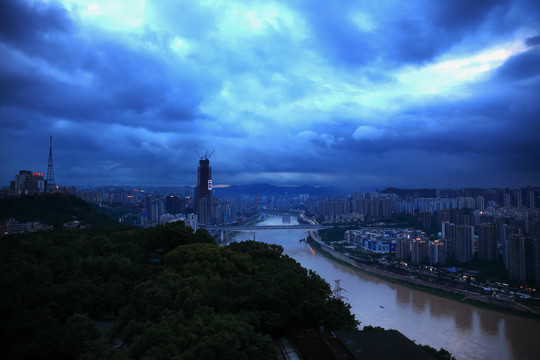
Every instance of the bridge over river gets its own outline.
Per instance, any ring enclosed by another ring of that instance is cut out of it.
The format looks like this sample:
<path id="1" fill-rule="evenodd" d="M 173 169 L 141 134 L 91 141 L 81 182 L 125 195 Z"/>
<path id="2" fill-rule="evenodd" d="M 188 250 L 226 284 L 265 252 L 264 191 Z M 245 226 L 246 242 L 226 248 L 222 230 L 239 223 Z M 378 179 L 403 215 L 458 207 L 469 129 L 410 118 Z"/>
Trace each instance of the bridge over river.
<path id="1" fill-rule="evenodd" d="M 255 240 L 255 232 L 259 231 L 278 230 L 303 230 L 307 232 L 310 231 L 325 229 L 329 229 L 333 226 L 316 225 L 306 224 L 300 224 L 298 225 L 269 225 L 249 226 L 221 225 L 200 225 L 199 227 L 203 228 L 209 231 L 213 231 L 220 232 L 221 241 L 225 240 L 224 239 L 225 233 L 234 231 L 241 232 L 250 232 L 250 240 Z"/>

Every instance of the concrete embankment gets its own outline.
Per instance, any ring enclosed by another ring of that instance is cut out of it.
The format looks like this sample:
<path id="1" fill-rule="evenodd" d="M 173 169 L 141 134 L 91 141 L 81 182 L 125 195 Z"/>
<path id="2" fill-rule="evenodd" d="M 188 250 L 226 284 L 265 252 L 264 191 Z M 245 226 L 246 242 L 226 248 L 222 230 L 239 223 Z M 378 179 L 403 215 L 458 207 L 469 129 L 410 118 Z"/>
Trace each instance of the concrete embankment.
<path id="1" fill-rule="evenodd" d="M 308 239 L 309 243 L 319 248 L 324 255 L 334 260 L 345 263 L 354 268 L 361 271 L 390 280 L 418 286 L 420 289 L 425 288 L 452 295 L 461 298 L 461 300 L 471 300 L 475 302 L 497 306 L 515 310 L 522 312 L 530 312 L 538 315 L 538 310 L 529 307 L 511 300 L 501 299 L 491 296 L 476 293 L 466 290 L 417 278 L 412 275 L 405 275 L 386 270 L 379 267 L 362 263 L 357 260 L 337 251 L 311 235 Z"/>

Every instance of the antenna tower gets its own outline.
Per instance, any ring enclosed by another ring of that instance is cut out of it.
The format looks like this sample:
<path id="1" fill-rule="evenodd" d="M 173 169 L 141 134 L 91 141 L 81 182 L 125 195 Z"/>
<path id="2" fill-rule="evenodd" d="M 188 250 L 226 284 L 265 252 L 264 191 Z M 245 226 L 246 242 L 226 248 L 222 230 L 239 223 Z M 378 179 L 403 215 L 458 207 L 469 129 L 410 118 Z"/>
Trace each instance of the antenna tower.
<path id="1" fill-rule="evenodd" d="M 52 134 L 50 137 L 50 147 L 48 164 L 47 175 L 47 191 L 50 192 L 56 189 L 56 186 L 54 176 L 53 158 L 52 155 Z"/>

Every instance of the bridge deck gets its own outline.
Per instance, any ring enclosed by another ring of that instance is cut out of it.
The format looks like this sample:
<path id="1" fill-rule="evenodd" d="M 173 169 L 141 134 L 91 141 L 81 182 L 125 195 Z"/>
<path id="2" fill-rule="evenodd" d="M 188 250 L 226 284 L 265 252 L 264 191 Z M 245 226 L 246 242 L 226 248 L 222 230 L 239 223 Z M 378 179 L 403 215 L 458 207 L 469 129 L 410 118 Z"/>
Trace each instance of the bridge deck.
<path id="1" fill-rule="evenodd" d="M 313 230 L 317 230 L 333 228 L 331 226 L 315 225 L 271 225 L 249 226 L 240 226 L 218 225 L 200 225 L 201 228 L 205 228 L 207 230 L 235 231 L 251 231 L 274 230 L 307 230 L 305 231 Z"/>

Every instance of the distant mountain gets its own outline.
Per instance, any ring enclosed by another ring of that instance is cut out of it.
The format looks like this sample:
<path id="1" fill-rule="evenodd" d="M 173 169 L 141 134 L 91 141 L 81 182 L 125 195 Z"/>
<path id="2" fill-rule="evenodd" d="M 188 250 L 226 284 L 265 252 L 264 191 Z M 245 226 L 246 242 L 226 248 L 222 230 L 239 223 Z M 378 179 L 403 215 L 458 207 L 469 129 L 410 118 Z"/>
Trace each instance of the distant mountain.
<path id="1" fill-rule="evenodd" d="M 292 186 L 279 186 L 262 183 L 257 184 L 241 185 L 232 185 L 228 187 L 218 188 L 214 188 L 214 195 L 217 197 L 233 196 L 248 195 L 282 196 L 286 195 L 293 196 L 297 196 L 301 194 L 308 194 L 312 196 L 317 195 L 333 195 L 341 193 L 341 190 L 335 187 L 318 187 L 310 185 Z"/>

